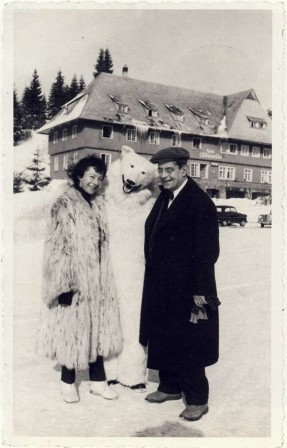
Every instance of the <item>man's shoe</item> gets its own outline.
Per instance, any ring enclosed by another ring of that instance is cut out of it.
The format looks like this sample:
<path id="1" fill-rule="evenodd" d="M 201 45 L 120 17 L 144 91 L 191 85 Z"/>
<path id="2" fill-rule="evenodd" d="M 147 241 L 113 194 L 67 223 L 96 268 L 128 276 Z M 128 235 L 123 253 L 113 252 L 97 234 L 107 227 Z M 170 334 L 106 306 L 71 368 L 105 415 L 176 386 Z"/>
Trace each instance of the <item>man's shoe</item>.
<path id="1" fill-rule="evenodd" d="M 79 396 L 76 388 L 75 383 L 71 384 L 66 383 L 62 381 L 61 382 L 61 388 L 60 386 L 61 392 L 62 397 L 66 403 L 74 403 L 79 401 Z"/>
<path id="2" fill-rule="evenodd" d="M 168 394 L 157 390 L 157 391 L 147 395 L 145 398 L 148 402 L 155 403 L 162 403 L 166 401 L 177 400 L 181 399 L 181 394 Z"/>
<path id="3" fill-rule="evenodd" d="M 105 399 L 110 400 L 114 400 L 118 398 L 118 394 L 112 389 L 111 389 L 106 381 L 90 381 L 89 385 L 90 391 L 91 394 L 98 395 L 102 396 Z"/>
<path id="4" fill-rule="evenodd" d="M 209 409 L 207 404 L 203 405 L 187 405 L 183 412 L 179 415 L 180 418 L 187 421 L 196 421 L 200 419 L 201 419 L 201 417 L 207 413 Z"/>

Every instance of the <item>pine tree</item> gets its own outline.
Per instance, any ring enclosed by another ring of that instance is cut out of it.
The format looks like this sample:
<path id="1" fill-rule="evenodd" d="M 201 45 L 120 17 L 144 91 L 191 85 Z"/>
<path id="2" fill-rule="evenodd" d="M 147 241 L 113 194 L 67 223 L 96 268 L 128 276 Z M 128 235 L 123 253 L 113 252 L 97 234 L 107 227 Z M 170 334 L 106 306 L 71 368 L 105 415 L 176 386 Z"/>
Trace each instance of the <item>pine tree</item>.
<path id="1" fill-rule="evenodd" d="M 79 81 L 79 92 L 80 92 L 86 88 L 86 85 L 82 74 Z"/>
<path id="2" fill-rule="evenodd" d="M 22 112 L 20 102 L 18 101 L 17 92 L 15 88 L 13 91 L 13 135 L 14 145 L 18 145 L 17 144 L 21 139 L 23 135 L 22 120 Z"/>
<path id="3" fill-rule="evenodd" d="M 106 71 L 105 70 L 105 53 L 102 47 L 99 52 L 99 56 L 98 56 L 96 65 L 94 66 L 96 70 L 93 74 L 95 78 L 99 73 Z"/>
<path id="4" fill-rule="evenodd" d="M 13 193 L 19 193 L 23 192 L 24 185 L 25 179 L 25 178 L 23 175 L 23 173 L 15 172 L 13 174 Z"/>
<path id="5" fill-rule="evenodd" d="M 37 191 L 41 189 L 41 187 L 48 185 L 51 180 L 50 177 L 44 176 L 43 173 L 44 169 L 45 171 L 45 167 L 43 167 L 43 160 L 41 159 L 39 150 L 37 149 L 34 154 L 34 156 L 32 160 L 32 164 L 27 167 L 28 170 L 32 171 L 32 175 L 30 178 L 26 178 L 25 181 L 28 184 L 32 186 L 28 188 L 31 190 L 29 191 Z"/>
<path id="6" fill-rule="evenodd" d="M 113 64 L 111 56 L 109 51 L 108 48 L 105 50 L 104 61 L 105 68 L 104 72 L 112 74 L 113 72 Z"/>
<path id="7" fill-rule="evenodd" d="M 38 129 L 45 123 L 46 119 L 46 113 L 45 109 L 46 105 L 42 94 L 41 85 L 39 80 L 39 76 L 36 69 L 35 69 L 33 73 L 31 82 L 29 87 L 25 88 L 22 100 L 23 122 L 24 128 L 29 129 Z"/>
<path id="8" fill-rule="evenodd" d="M 69 101 L 75 97 L 79 92 L 79 87 L 77 79 L 77 77 L 74 73 L 74 75 L 71 82 L 68 93 L 68 100 L 66 101 Z"/>
<path id="9" fill-rule="evenodd" d="M 59 70 L 56 77 L 56 81 L 53 83 L 51 87 L 49 96 L 47 110 L 49 120 L 50 119 L 58 113 L 63 105 L 64 104 L 66 103 L 67 97 L 67 92 L 69 88 L 65 85 L 64 78 L 62 74 L 61 70 Z"/>

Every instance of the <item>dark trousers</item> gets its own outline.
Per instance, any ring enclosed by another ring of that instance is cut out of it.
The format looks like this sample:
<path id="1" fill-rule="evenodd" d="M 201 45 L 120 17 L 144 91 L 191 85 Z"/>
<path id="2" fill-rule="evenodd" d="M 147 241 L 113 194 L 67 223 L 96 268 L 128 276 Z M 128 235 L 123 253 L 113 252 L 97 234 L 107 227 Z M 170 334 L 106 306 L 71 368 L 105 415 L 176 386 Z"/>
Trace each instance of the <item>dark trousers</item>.
<path id="1" fill-rule="evenodd" d="M 208 381 L 205 375 L 205 367 L 201 368 L 194 368 L 186 372 L 175 372 L 159 371 L 159 375 L 160 383 L 158 389 L 159 391 L 170 394 L 178 394 L 183 392 L 185 396 L 186 402 L 189 405 L 202 405 L 208 403 L 209 387 Z"/>
<path id="2" fill-rule="evenodd" d="M 104 368 L 103 359 L 100 355 L 94 363 L 89 363 L 89 375 L 90 381 L 105 381 L 106 377 Z M 61 379 L 64 382 L 69 384 L 73 384 L 75 381 L 75 369 L 69 369 L 65 366 L 62 366 Z"/>

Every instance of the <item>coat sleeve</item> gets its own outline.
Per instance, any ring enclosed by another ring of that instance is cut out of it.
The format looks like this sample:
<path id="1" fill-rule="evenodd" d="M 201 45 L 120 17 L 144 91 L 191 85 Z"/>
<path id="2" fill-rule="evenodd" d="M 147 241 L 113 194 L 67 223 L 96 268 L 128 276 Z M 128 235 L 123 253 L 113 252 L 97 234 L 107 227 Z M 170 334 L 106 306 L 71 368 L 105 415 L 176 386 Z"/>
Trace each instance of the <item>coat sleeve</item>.
<path id="1" fill-rule="evenodd" d="M 71 291 L 76 291 L 77 287 L 74 270 L 73 255 L 73 245 L 71 227 L 73 224 L 74 218 L 69 206 L 69 199 L 60 196 L 51 208 L 48 220 L 48 224 L 47 235 L 44 246 L 43 269 L 43 280 L 42 297 L 47 306 L 51 306 L 57 302 L 57 298 L 60 294 Z"/>
<path id="2" fill-rule="evenodd" d="M 193 262 L 194 281 L 193 290 L 193 294 L 198 295 L 203 295 L 216 294 L 216 288 L 214 271 L 214 267 L 219 255 L 219 233 L 217 215 L 215 207 L 212 201 L 207 198 L 203 198 L 202 203 L 198 205 L 193 228 L 195 245 L 194 249 Z"/>

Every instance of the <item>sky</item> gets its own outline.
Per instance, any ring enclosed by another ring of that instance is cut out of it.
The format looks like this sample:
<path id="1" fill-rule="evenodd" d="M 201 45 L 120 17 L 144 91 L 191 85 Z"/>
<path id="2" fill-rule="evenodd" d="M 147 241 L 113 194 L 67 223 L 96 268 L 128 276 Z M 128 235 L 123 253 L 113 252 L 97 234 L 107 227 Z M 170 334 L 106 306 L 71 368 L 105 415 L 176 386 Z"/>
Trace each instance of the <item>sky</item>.
<path id="1" fill-rule="evenodd" d="M 72 4 L 66 9 L 49 4 L 51 9 L 35 8 L 14 10 L 14 84 L 20 98 L 26 85 L 30 84 L 34 68 L 38 71 L 43 92 L 48 96 L 51 85 L 60 69 L 65 78 L 66 83 L 70 84 L 73 74 L 79 78 L 82 73 L 87 84 L 92 81 L 94 68 L 100 48 L 109 48 L 113 61 L 115 75 L 122 75 L 122 66 L 127 65 L 130 77 L 138 79 L 219 94 L 229 94 L 248 89 L 253 87 L 264 109 L 272 106 L 272 14 L 271 10 L 249 9 L 242 10 L 230 9 L 182 9 L 174 4 L 172 9 L 137 9 L 130 4 L 127 9 L 96 9 L 92 6 L 85 10 L 83 5 L 77 9 Z"/>

